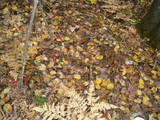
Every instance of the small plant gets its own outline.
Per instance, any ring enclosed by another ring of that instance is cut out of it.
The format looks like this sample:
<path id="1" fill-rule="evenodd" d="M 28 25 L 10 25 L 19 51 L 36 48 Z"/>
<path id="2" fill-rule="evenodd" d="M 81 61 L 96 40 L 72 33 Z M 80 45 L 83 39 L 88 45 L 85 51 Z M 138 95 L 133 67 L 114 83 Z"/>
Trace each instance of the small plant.
<path id="1" fill-rule="evenodd" d="M 46 97 L 42 97 L 36 96 L 34 99 L 38 101 L 39 101 L 39 105 L 41 106 L 45 104 L 43 103 L 46 102 Z"/>

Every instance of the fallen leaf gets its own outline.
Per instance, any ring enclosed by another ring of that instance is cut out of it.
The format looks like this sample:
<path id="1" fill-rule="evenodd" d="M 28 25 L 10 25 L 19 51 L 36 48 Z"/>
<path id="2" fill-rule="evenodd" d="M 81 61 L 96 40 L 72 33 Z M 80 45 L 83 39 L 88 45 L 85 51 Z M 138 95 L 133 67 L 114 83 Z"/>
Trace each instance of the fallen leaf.
<path id="1" fill-rule="evenodd" d="M 12 10 L 17 11 L 18 11 L 18 9 L 16 5 L 14 5 L 13 7 L 12 5 Z"/>
<path id="2" fill-rule="evenodd" d="M 55 75 L 57 72 L 53 70 L 49 73 L 52 75 Z"/>
<path id="3" fill-rule="evenodd" d="M 148 106 L 149 104 L 149 98 L 146 94 L 145 96 L 144 94 L 143 99 L 142 101 L 144 105 Z"/>
<path id="4" fill-rule="evenodd" d="M 102 60 L 103 58 L 103 56 L 101 55 L 99 55 L 95 57 L 99 60 Z"/>
<path id="5" fill-rule="evenodd" d="M 5 112 L 12 112 L 12 106 L 9 104 L 4 104 L 3 109 Z"/>
<path id="6" fill-rule="evenodd" d="M 139 88 L 140 89 L 144 89 L 144 83 L 143 79 L 139 79 L 138 89 Z"/>
<path id="7" fill-rule="evenodd" d="M 98 78 L 97 77 L 95 83 L 97 84 L 101 84 L 102 83 L 102 79 Z"/>
<path id="8" fill-rule="evenodd" d="M 74 74 L 74 78 L 78 80 L 82 78 L 81 77 L 79 74 Z"/>
<path id="9" fill-rule="evenodd" d="M 49 74 L 46 74 L 45 77 L 49 78 L 53 77 Z"/>
<path id="10" fill-rule="evenodd" d="M 44 71 L 46 70 L 46 66 L 43 64 L 42 63 L 39 67 L 39 70 Z"/>
<path id="11" fill-rule="evenodd" d="M 106 89 L 110 89 L 109 90 L 114 88 L 114 85 L 110 83 L 108 84 L 107 85 Z"/>
<path id="12" fill-rule="evenodd" d="M 65 37 L 64 40 L 69 41 L 71 39 L 69 37 Z"/>
<path id="13" fill-rule="evenodd" d="M 95 84 L 95 88 L 97 89 L 101 89 L 101 86 L 99 84 Z"/>
<path id="14" fill-rule="evenodd" d="M 4 94 L 7 94 L 11 89 L 12 88 L 8 87 L 3 90 Z"/>
<path id="15" fill-rule="evenodd" d="M 35 90 L 35 93 L 34 91 L 35 96 L 41 97 L 43 94 L 42 95 L 42 90 Z"/>

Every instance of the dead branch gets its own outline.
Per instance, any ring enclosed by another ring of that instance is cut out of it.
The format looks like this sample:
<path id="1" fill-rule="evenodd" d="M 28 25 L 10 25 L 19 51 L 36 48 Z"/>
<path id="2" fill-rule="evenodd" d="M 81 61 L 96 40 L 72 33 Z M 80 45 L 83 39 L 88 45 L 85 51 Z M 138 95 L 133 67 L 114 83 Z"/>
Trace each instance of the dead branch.
<path id="1" fill-rule="evenodd" d="M 31 30 L 33 23 L 34 19 L 37 6 L 39 1 L 38 0 L 34 0 L 34 6 L 32 10 L 32 13 L 31 18 L 29 23 L 29 27 L 27 33 L 25 43 L 23 56 L 22 65 L 22 70 L 20 76 L 20 80 L 19 85 L 20 89 L 23 85 L 24 74 L 26 61 L 27 51 L 29 38 L 30 36 Z"/>
<path id="2" fill-rule="evenodd" d="M 42 1 L 40 1 L 40 8 L 43 20 L 44 20 L 46 27 L 47 30 L 50 35 L 50 38 L 53 45 L 54 45 L 54 41 L 52 37 L 53 37 L 53 35 L 48 24 L 47 20 L 45 18 L 42 4 Z"/>

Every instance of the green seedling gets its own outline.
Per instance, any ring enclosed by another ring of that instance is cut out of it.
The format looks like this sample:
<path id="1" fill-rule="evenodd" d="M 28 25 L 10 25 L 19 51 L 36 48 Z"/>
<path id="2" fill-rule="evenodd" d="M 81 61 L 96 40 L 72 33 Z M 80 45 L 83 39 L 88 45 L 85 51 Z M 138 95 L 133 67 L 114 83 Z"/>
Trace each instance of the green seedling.
<path id="1" fill-rule="evenodd" d="M 40 106 L 44 105 L 44 101 L 45 103 L 47 99 L 45 98 L 47 97 L 42 97 L 36 96 L 34 99 L 40 102 L 39 103 Z"/>

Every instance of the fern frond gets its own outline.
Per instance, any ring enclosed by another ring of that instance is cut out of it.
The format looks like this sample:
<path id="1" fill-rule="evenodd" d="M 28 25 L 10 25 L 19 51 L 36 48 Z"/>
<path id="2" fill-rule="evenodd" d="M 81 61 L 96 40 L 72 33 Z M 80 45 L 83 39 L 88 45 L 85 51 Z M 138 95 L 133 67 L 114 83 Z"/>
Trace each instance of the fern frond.
<path id="1" fill-rule="evenodd" d="M 0 120 L 22 120 L 22 118 L 21 118 L 16 115 L 13 115 L 15 116 L 5 113 L 2 109 L 1 107 L 0 110 Z M 26 118 L 25 120 L 27 120 Z"/>
<path id="2" fill-rule="evenodd" d="M 100 120 L 104 120 L 106 119 L 102 117 L 103 115 L 103 114 L 99 112 L 106 110 L 119 108 L 117 106 L 110 104 L 102 102 L 98 102 L 99 99 L 100 98 L 95 96 L 95 92 L 94 83 L 92 82 L 89 89 L 89 92 L 86 98 L 80 94 L 75 91 L 76 90 L 72 88 L 68 88 L 62 84 L 61 85 L 62 88 L 64 89 L 65 93 L 64 93 L 67 98 L 66 100 L 64 97 L 64 100 L 60 102 L 56 105 L 53 103 L 52 105 L 48 105 L 45 103 L 46 104 L 42 107 L 36 107 L 32 109 L 39 112 L 40 112 L 43 117 L 43 119 L 41 120 L 51 120 L 55 119 L 62 120 L 91 120 L 96 119 Z"/>

